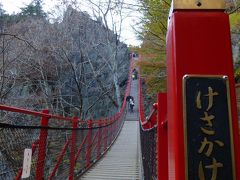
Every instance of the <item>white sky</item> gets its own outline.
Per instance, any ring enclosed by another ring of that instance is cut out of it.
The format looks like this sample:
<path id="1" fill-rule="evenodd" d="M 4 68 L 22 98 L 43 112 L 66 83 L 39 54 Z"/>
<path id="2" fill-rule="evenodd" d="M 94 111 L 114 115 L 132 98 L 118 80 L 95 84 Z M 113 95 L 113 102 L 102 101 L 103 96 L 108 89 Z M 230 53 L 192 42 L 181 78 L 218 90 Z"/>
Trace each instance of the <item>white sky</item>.
<path id="1" fill-rule="evenodd" d="M 125 43 L 129 45 L 133 45 L 137 46 L 140 45 L 141 42 L 138 40 L 137 39 L 135 34 L 131 26 L 136 23 L 133 21 L 136 20 L 137 20 L 137 16 L 140 16 L 140 14 L 136 12 L 134 12 L 125 19 L 123 23 L 121 35 L 121 40 L 125 42 Z M 10 14 L 15 13 L 19 13 L 21 7 L 24 7 L 29 4 L 32 0 L 0 0 L 1 4 L 3 5 L 3 9 L 8 13 Z M 43 7 L 46 12 L 49 11 L 51 11 L 54 7 L 56 3 L 56 0 L 43 0 Z M 129 0 L 130 3 L 131 0 Z M 80 1 L 82 0 L 78 0 Z M 132 16 L 134 17 L 131 17 Z"/>

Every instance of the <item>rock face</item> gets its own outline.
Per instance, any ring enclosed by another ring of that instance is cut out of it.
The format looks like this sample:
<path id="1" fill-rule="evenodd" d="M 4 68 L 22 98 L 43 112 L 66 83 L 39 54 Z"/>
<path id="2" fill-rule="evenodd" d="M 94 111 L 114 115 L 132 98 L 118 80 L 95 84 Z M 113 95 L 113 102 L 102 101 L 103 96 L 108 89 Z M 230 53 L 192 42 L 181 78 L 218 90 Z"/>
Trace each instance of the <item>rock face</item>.
<path id="1" fill-rule="evenodd" d="M 5 35 L 1 36 L 0 46 L 1 50 L 0 59 L 0 103 L 39 111 L 46 108 L 50 110 L 50 113 L 68 116 L 77 116 L 82 119 L 97 119 L 112 115 L 118 110 L 121 104 L 126 86 L 128 74 L 129 62 L 128 50 L 127 46 L 119 41 L 117 36 L 111 31 L 105 28 L 100 20 L 96 21 L 92 20 L 88 14 L 77 11 L 69 7 L 65 14 L 62 22 L 51 24 L 46 19 L 27 17 L 9 24 L 5 27 L 1 26 L 1 30 Z M 22 166 L 22 155 L 25 147 L 31 147 L 39 135 L 39 130 L 12 129 L 2 128 L 0 135 L 0 170 L 2 173 L 0 179 L 14 179 L 18 171 Z M 4 123 L 20 125 L 40 125 L 40 118 L 18 114 L 0 112 L 0 123 Z M 61 152 L 61 148 L 70 132 L 56 131 L 48 131 L 48 137 L 57 141 L 53 143 L 49 140 L 48 146 L 48 151 Z M 53 121 L 49 120 L 49 125 L 53 127 L 71 127 L 71 122 Z M 45 161 L 51 168 L 55 163 L 56 157 L 50 157 Z M 49 173 L 53 169 L 45 169 L 45 173 Z"/>
<path id="2" fill-rule="evenodd" d="M 67 116 L 72 116 L 73 112 L 83 119 L 104 117 L 115 113 L 121 105 L 121 102 L 125 88 L 129 65 L 128 49 L 126 45 L 119 41 L 117 35 L 105 27 L 100 19 L 96 21 L 91 19 L 87 13 L 77 11 L 69 7 L 64 16 L 62 22 L 52 24 L 44 19 L 32 18 L 25 18 L 3 30 L 9 34 L 16 35 L 19 39 L 12 36 L 4 36 L 5 46 L 4 54 L 0 58 L 4 58 L 5 63 L 1 66 L 5 70 L 1 77 L 6 77 L 1 89 L 1 94 L 6 94 L 1 98 L 1 102 L 21 107 L 33 108 L 39 110 L 46 108 L 53 112 Z"/>

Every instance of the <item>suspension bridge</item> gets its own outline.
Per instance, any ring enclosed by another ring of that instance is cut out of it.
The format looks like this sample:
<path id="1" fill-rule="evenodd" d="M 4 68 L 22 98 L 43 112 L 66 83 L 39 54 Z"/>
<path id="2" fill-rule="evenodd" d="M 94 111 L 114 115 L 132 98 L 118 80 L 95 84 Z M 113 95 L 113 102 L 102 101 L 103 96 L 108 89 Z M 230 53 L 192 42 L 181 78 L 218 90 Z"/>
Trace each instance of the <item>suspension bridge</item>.
<path id="1" fill-rule="evenodd" d="M 113 146 L 109 150 L 109 152 L 105 155 L 103 159 L 87 172 L 81 179 L 97 179 L 95 180 L 102 179 L 123 179 L 127 180 L 138 179 L 142 179 L 142 169 L 141 158 L 139 129 L 138 108 L 138 100 L 137 96 L 138 88 L 138 83 L 136 80 L 131 82 L 131 87 L 130 94 L 135 99 L 135 103 L 134 112 L 128 111 L 123 127 L 116 141 Z"/>
<path id="2" fill-rule="evenodd" d="M 141 87 L 141 78 L 133 81 L 131 77 L 132 68 L 130 68 L 129 79 L 122 108 L 119 113 L 106 119 L 81 121 L 76 118 L 67 118 L 53 115 L 48 113 L 48 110 L 43 110 L 43 112 L 38 112 L 2 105 L 0 106 L 1 110 L 8 112 L 8 117 L 16 118 L 11 113 L 21 114 L 25 119 L 39 117 L 40 122 L 39 126 L 15 125 L 1 123 L 1 134 L 0 136 L 2 145 L 0 157 L 1 161 L 0 166 L 1 173 L 0 175 L 1 179 L 20 179 L 26 176 L 37 179 L 47 178 L 50 179 L 70 179 L 74 177 L 84 179 L 143 179 L 143 174 L 139 127 L 138 92 Z M 28 169 L 22 164 L 23 160 L 22 154 L 17 154 L 26 150 L 30 150 L 31 167 Z M 131 94 L 135 100 L 135 104 L 133 112 L 130 111 L 125 98 Z M 16 141 L 10 145 L 8 141 Z"/>
<path id="3" fill-rule="evenodd" d="M 113 179 L 132 180 L 143 179 L 147 180 L 158 179 L 163 180 L 206 179 L 217 180 L 235 179 L 240 180 L 240 151 L 238 121 L 238 103 L 240 95 L 239 86 L 235 84 L 233 73 L 229 23 L 229 17 L 224 11 L 223 0 L 214 0 L 210 2 L 202 1 L 190 1 L 176 0 L 170 13 L 167 37 L 167 92 L 157 94 L 156 103 L 152 105 L 152 109 L 147 117 L 145 115 L 141 76 L 136 80 L 131 79 L 133 63 L 129 69 L 128 82 L 121 108 L 115 115 L 97 120 L 82 120 L 77 117 L 64 117 L 52 114 L 46 109 L 41 112 L 4 105 L 0 105 L 2 120 L 0 124 L 0 179 L 35 179 L 39 180 L 46 179 L 79 179 L 90 180 Z M 134 96 L 135 102 L 133 112 L 129 111 L 126 98 L 130 95 Z M 4 118 L 11 119 L 11 123 L 4 123 Z"/>

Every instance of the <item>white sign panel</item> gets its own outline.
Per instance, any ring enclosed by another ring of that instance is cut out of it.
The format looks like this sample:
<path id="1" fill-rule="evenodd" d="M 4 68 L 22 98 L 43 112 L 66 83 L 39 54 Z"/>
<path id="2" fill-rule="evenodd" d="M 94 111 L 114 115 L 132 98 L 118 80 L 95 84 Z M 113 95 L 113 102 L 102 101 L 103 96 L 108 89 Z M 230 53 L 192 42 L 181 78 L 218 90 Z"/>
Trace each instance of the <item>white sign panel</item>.
<path id="1" fill-rule="evenodd" d="M 20 177 L 24 178 L 28 178 L 30 176 L 31 164 L 32 153 L 32 149 L 25 149 L 24 152 L 24 156 L 23 165 L 22 176 Z"/>

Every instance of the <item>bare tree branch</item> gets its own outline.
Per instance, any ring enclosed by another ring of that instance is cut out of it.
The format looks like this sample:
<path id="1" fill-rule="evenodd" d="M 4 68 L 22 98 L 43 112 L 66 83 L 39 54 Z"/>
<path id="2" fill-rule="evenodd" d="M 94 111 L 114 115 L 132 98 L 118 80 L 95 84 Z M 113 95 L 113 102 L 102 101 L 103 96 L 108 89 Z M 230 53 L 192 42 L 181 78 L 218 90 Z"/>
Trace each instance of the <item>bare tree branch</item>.
<path id="1" fill-rule="evenodd" d="M 17 35 L 6 33 L 0 33 L 0 36 L 11 36 L 19 40 L 24 42 L 35 50 L 37 50 L 30 42 L 17 36 Z"/>

